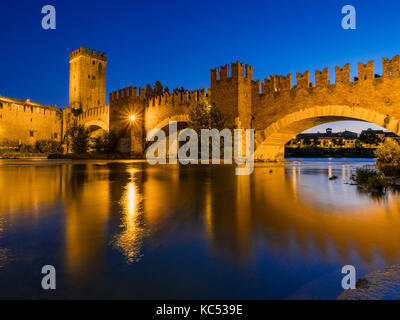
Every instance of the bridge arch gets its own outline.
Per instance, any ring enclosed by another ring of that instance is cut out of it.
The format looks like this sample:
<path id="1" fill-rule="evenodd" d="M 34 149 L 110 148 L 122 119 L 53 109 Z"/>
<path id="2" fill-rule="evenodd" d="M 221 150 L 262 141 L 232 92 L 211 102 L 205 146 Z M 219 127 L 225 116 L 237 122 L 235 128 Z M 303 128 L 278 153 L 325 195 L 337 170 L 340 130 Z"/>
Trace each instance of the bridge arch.
<path id="1" fill-rule="evenodd" d="M 175 121 L 179 123 L 188 123 L 189 121 L 189 115 L 187 114 L 181 114 L 172 116 L 169 117 L 164 119 L 159 122 L 152 128 L 148 128 L 147 131 L 152 129 L 154 128 L 158 129 L 162 129 L 166 127 L 168 127 L 169 122 L 171 122 Z"/>
<path id="2" fill-rule="evenodd" d="M 110 131 L 109 130 L 109 128 L 107 124 L 102 121 L 98 120 L 91 120 L 84 123 L 85 128 L 87 128 L 92 132 L 96 131 L 100 129 L 104 130 L 106 132 Z"/>
<path id="3" fill-rule="evenodd" d="M 352 120 L 369 122 L 385 128 L 399 135 L 399 120 L 394 118 L 388 114 L 381 113 L 369 108 L 341 105 L 329 105 L 327 106 L 317 106 L 301 109 L 295 112 L 289 114 L 276 121 L 263 130 L 257 131 L 255 138 L 255 159 L 267 161 L 282 161 L 284 158 L 284 148 L 285 144 L 301 132 L 318 125 L 335 121 Z"/>

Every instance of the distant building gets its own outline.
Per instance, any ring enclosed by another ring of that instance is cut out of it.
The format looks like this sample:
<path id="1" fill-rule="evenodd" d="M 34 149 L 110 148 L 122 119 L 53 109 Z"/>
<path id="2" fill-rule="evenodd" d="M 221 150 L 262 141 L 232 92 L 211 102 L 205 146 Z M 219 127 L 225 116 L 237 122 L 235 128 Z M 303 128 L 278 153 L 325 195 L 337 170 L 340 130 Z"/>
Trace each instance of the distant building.
<path id="1" fill-rule="evenodd" d="M 385 141 L 387 139 L 392 139 L 398 141 L 399 141 L 399 136 L 394 133 L 389 131 L 379 130 L 374 130 L 370 128 L 366 129 L 368 130 L 363 130 L 360 135 L 359 139 L 362 146 L 362 147 L 367 148 L 376 148 L 380 143 Z"/>
<path id="2" fill-rule="evenodd" d="M 358 137 L 357 133 L 345 130 L 346 131 L 334 133 L 331 128 L 327 128 L 325 133 L 319 133 L 321 132 L 313 133 L 303 133 L 298 135 L 287 144 L 288 147 L 301 147 L 311 145 L 318 147 L 327 148 L 337 147 L 348 148 L 354 148 Z"/>
<path id="3" fill-rule="evenodd" d="M 297 137 L 288 142 L 286 146 L 294 148 L 296 147 L 313 146 L 324 148 L 355 148 L 357 144 L 361 147 L 368 148 L 375 148 L 386 139 L 393 139 L 400 142 L 400 137 L 392 132 L 381 130 L 376 130 L 368 129 L 361 132 L 359 137 L 357 133 L 346 130 L 341 132 L 334 133 L 331 128 L 327 128 L 325 133 L 302 133 L 296 136 Z"/>

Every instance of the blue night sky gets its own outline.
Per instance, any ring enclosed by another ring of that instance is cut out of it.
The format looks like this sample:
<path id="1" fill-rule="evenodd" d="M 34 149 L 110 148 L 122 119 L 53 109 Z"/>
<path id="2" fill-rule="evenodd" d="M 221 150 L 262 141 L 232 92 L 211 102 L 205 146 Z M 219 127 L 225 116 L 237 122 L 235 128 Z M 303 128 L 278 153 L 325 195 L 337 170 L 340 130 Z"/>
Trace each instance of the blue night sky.
<path id="1" fill-rule="evenodd" d="M 238 60 L 254 66 L 253 79 L 263 79 L 272 74 L 286 74 L 310 70 L 313 82 L 313 70 L 329 67 L 331 82 L 334 82 L 334 67 L 349 62 L 352 66 L 352 77 L 356 75 L 356 63 L 375 59 L 375 73 L 382 74 L 381 57 L 392 57 L 400 52 L 399 1 L 355 0 L 249 1 L 133 1 L 108 1 L 2 0 L 0 18 L 1 41 L 0 60 L 0 95 L 66 107 L 68 103 L 69 53 L 81 45 L 108 53 L 107 86 L 108 93 L 130 85 L 142 86 L 159 80 L 171 89 L 182 86 L 189 90 L 210 87 L 209 69 Z M 343 30 L 341 26 L 341 8 L 348 3 L 354 5 L 357 12 L 357 30 Z M 57 15 L 57 30 L 43 30 L 41 26 L 41 7 L 47 4 L 55 5 Z M 373 126 L 369 124 L 347 123 L 323 125 L 317 130 L 324 131 L 327 126 L 337 130 L 346 128 L 355 131 Z"/>

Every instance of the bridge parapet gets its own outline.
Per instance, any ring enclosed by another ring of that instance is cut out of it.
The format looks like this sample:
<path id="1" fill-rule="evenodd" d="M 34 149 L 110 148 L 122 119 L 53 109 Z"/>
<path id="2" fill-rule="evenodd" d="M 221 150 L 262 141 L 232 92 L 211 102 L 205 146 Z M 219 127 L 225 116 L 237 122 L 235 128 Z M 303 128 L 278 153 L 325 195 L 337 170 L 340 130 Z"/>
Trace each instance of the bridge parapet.
<path id="1" fill-rule="evenodd" d="M 279 75 L 271 75 L 267 77 L 261 85 L 260 94 L 269 94 L 283 91 L 305 89 L 314 87 L 322 87 L 333 86 L 338 84 L 343 85 L 350 85 L 359 81 L 374 80 L 372 79 L 381 78 L 381 76 L 374 74 L 374 61 L 371 60 L 365 64 L 360 62 L 357 64 L 358 70 L 358 77 L 351 81 L 350 76 L 351 67 L 349 63 L 345 64 L 343 67 L 335 66 L 335 83 L 331 84 L 329 80 L 329 68 L 325 68 L 321 71 L 315 69 L 315 86 L 309 80 L 309 71 L 305 71 L 304 73 L 296 73 L 296 85 L 292 86 L 292 73 L 285 76 Z M 390 60 L 386 58 L 382 58 L 382 73 L 384 78 L 400 77 L 400 56 L 397 55 Z M 211 82 L 215 81 L 218 68 L 211 70 Z M 227 69 L 223 69 L 224 76 Z M 225 77 L 222 79 L 230 79 Z"/>
<path id="2" fill-rule="evenodd" d="M 207 97 L 208 95 L 207 89 L 203 88 L 204 89 L 174 93 L 164 93 L 160 96 L 152 97 L 146 105 L 146 108 L 166 106 L 171 107 L 177 106 L 185 104 L 192 104 L 202 99 Z"/>
<path id="3" fill-rule="evenodd" d="M 79 122 L 84 122 L 88 120 L 96 119 L 100 119 L 108 116 L 109 112 L 109 106 L 105 106 L 103 107 L 99 107 L 91 108 L 77 116 L 78 123 Z"/>
<path id="4" fill-rule="evenodd" d="M 139 88 L 139 92 L 137 87 L 130 86 L 111 93 L 110 92 L 109 99 L 111 105 L 111 102 L 116 102 L 119 100 L 134 98 L 138 98 L 141 100 L 145 100 L 146 96 L 145 95 L 145 89 L 143 88 Z"/>

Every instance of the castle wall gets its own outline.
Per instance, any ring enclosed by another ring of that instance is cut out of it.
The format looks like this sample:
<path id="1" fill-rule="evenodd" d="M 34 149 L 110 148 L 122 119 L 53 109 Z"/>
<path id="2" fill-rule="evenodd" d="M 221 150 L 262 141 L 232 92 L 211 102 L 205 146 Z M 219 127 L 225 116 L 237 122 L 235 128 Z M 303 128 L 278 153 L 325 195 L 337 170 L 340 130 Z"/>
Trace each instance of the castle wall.
<path id="1" fill-rule="evenodd" d="M 168 119 L 172 121 L 181 119 L 189 114 L 191 106 L 198 101 L 206 98 L 207 94 L 206 89 L 200 89 L 202 90 L 187 91 L 183 93 L 179 93 L 175 94 L 165 93 L 161 96 L 152 98 L 146 104 L 144 118 L 145 128 L 146 132 L 154 128 L 162 129 L 159 127 Z"/>
<path id="2" fill-rule="evenodd" d="M 248 127 L 251 125 L 252 113 L 252 90 L 256 89 L 252 86 L 252 79 L 253 67 L 237 62 L 211 70 L 211 99 L 222 112 L 230 116 L 234 120 L 239 120 L 238 127 Z"/>
<path id="3" fill-rule="evenodd" d="M 115 92 L 110 93 L 109 99 L 110 103 L 109 115 L 110 130 L 116 133 L 120 136 L 120 151 L 124 153 L 142 153 L 144 148 L 145 139 L 144 124 L 145 93 L 143 89 L 139 89 L 139 96 L 137 92 L 137 87 L 132 87 L 125 88 Z M 132 115 L 136 118 L 133 120 L 129 119 Z"/>
<path id="4" fill-rule="evenodd" d="M 61 121 L 60 119 L 61 111 L 57 110 L 55 106 L 47 106 L 31 102 L 3 97 L 0 96 L 0 146 L 15 146 L 21 144 L 25 144 L 34 145 L 39 140 L 51 140 L 60 141 L 61 137 Z"/>

